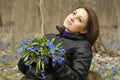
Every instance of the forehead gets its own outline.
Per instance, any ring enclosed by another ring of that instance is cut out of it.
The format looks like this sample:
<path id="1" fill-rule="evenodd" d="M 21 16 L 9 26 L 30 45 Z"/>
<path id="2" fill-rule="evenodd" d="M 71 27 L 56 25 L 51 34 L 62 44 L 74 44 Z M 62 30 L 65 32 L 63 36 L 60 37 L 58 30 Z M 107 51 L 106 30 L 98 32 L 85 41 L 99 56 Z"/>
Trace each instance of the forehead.
<path id="1" fill-rule="evenodd" d="M 87 11 L 83 8 L 79 8 L 79 9 L 74 10 L 78 13 L 76 14 L 82 17 L 86 20 L 88 19 L 88 15 Z"/>

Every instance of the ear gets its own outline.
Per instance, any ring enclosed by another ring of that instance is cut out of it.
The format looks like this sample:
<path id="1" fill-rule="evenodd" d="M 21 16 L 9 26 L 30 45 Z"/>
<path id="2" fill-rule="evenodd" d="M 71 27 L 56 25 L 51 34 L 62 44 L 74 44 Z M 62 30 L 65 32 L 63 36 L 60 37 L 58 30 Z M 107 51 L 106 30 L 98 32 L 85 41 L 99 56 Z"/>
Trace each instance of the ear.
<path id="1" fill-rule="evenodd" d="M 85 30 L 80 31 L 81 34 L 84 34 L 88 32 L 84 29 Z"/>

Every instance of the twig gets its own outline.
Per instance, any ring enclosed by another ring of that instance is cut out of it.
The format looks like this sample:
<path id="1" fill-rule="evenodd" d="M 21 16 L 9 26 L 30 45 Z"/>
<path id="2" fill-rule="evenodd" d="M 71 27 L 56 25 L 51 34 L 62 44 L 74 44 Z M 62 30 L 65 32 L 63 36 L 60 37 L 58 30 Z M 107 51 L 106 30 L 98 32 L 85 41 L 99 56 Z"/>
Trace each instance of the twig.
<path id="1" fill-rule="evenodd" d="M 43 0 L 40 0 L 39 6 L 41 14 L 41 34 L 45 33 L 43 32 L 44 28 L 43 30 L 44 22 L 44 18 L 43 13 L 42 4 Z"/>

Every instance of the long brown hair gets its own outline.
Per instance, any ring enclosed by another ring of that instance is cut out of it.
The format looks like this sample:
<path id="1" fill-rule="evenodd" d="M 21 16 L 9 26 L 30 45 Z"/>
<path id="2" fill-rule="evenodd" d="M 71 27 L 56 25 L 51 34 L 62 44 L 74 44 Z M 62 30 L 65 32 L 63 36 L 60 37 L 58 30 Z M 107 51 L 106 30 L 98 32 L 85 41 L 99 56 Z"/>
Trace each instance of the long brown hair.
<path id="1" fill-rule="evenodd" d="M 79 7 L 75 9 L 82 8 L 83 8 L 87 11 L 88 15 L 88 22 L 86 27 L 87 31 L 86 37 L 87 35 L 87 40 L 89 41 L 92 46 L 93 46 L 99 34 L 99 26 L 98 19 L 95 12 L 94 12 L 92 8 L 85 6 L 81 6 L 83 7 Z"/>

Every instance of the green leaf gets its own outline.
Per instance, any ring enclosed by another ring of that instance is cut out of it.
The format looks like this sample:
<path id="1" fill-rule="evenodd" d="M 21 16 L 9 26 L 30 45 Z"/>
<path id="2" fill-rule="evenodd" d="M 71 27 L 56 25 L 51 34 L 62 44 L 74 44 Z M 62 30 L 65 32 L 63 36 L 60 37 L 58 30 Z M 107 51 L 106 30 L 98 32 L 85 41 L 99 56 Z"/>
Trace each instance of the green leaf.
<path id="1" fill-rule="evenodd" d="M 42 40 L 45 42 L 47 42 L 47 40 L 46 36 L 42 35 Z"/>
<path id="2" fill-rule="evenodd" d="M 38 62 L 38 69 L 40 69 L 41 61 L 40 59 Z"/>
<path id="3" fill-rule="evenodd" d="M 44 72 L 44 63 L 42 61 L 42 69 Z"/>
<path id="4" fill-rule="evenodd" d="M 25 57 L 29 54 L 29 52 L 25 52 L 25 54 L 24 52 L 22 56 Z"/>
<path id="5" fill-rule="evenodd" d="M 54 37 L 51 41 L 51 43 L 54 43 L 55 39 Z"/>
<path id="6" fill-rule="evenodd" d="M 40 43 L 36 42 L 32 44 L 33 46 L 40 45 L 38 44 Z"/>
<path id="7" fill-rule="evenodd" d="M 31 54 L 32 53 L 27 52 L 29 53 L 24 57 L 24 61 L 27 61 Z"/>
<path id="8" fill-rule="evenodd" d="M 35 54 L 31 54 L 32 58 L 32 60 L 36 63 L 37 62 L 36 59 Z"/>
<path id="9" fill-rule="evenodd" d="M 29 64 L 31 64 L 35 61 L 32 60 L 31 59 Z"/>
<path id="10" fill-rule="evenodd" d="M 27 61 L 29 56 L 28 54 L 24 59 L 24 61 Z"/>
<path id="11" fill-rule="evenodd" d="M 36 75 L 38 71 L 38 61 L 36 64 Z"/>
<path id="12" fill-rule="evenodd" d="M 60 46 L 62 43 L 61 41 L 60 43 L 59 43 L 55 46 L 56 48 Z"/>

